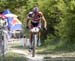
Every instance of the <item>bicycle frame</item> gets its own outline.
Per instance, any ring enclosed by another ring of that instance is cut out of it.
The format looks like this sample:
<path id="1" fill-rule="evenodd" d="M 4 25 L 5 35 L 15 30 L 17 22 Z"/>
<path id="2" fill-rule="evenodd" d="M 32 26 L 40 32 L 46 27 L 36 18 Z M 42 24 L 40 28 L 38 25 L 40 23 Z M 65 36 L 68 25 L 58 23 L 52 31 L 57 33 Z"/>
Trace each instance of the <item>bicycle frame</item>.
<path id="1" fill-rule="evenodd" d="M 33 41 L 32 45 L 33 45 L 32 57 L 35 57 L 35 54 L 36 42 L 38 38 L 37 37 L 38 31 L 39 33 L 39 28 L 38 27 L 34 27 L 30 30 L 33 34 Z"/>

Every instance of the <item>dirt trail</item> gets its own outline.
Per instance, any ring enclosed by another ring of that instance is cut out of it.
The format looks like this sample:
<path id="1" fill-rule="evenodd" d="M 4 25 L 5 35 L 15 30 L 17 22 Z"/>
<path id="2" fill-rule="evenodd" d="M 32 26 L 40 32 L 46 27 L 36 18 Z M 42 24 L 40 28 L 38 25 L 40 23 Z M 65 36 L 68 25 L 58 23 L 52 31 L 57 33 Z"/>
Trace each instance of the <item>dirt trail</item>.
<path id="1" fill-rule="evenodd" d="M 31 52 L 28 51 L 28 49 L 14 48 L 11 48 L 15 45 L 19 46 L 20 44 L 20 42 L 18 41 L 12 41 L 14 42 L 9 42 L 9 48 L 8 52 L 11 52 L 21 54 L 25 56 L 27 55 L 31 55 Z M 37 55 L 45 57 L 50 57 L 54 58 L 59 57 L 75 57 L 75 52 L 71 52 L 67 53 L 62 52 L 60 55 L 60 53 L 56 54 L 35 54 Z"/>

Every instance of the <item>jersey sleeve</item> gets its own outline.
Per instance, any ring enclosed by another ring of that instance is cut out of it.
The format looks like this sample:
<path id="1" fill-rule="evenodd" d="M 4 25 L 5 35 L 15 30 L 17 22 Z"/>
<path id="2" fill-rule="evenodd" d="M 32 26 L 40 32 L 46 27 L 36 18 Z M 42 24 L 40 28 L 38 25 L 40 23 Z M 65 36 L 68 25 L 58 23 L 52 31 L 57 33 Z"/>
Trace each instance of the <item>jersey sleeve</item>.
<path id="1" fill-rule="evenodd" d="M 32 12 L 29 12 L 27 16 L 27 17 L 29 20 L 32 16 Z"/>
<path id="2" fill-rule="evenodd" d="M 43 17 L 43 13 L 41 12 L 39 12 L 40 16 Z"/>

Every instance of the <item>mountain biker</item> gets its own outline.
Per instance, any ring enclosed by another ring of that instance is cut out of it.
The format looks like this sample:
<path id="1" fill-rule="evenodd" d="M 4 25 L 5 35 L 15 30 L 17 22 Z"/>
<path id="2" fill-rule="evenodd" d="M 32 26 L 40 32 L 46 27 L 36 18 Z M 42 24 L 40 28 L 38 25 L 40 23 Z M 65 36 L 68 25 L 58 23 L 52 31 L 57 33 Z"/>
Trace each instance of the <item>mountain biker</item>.
<path id="1" fill-rule="evenodd" d="M 2 27 L 6 26 L 7 22 L 6 21 L 6 16 L 5 16 L 1 14 L 0 15 L 0 27 Z"/>
<path id="2" fill-rule="evenodd" d="M 41 29 L 41 21 L 45 22 L 44 23 L 44 29 L 47 29 L 47 23 L 45 18 L 42 12 L 38 10 L 40 9 L 36 6 L 37 7 L 34 7 L 32 11 L 28 13 L 26 23 L 26 28 L 32 29 L 34 27 L 39 27 L 37 28 Z M 31 31 L 30 34 L 30 41 L 32 47 L 32 37 L 33 33 Z M 39 41 L 40 39 L 40 30 L 39 32 Z M 31 22 L 29 22 L 30 19 Z"/>

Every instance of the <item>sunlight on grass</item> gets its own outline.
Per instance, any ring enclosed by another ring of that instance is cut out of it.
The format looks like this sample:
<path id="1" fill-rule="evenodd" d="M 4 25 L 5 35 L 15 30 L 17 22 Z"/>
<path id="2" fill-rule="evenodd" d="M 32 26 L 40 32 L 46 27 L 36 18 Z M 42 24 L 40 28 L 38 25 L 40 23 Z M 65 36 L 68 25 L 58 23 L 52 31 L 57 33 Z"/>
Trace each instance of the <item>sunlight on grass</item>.
<path id="1" fill-rule="evenodd" d="M 9 53 L 4 56 L 5 57 L 0 56 L 0 61 L 26 61 L 26 59 L 27 58 L 23 57 L 24 56 L 19 54 L 13 53 Z"/>
<path id="2" fill-rule="evenodd" d="M 51 46 L 42 47 L 38 49 L 37 48 L 37 53 L 42 54 L 50 54 L 52 51 L 53 50 L 57 47 L 53 45 L 49 45 Z"/>

